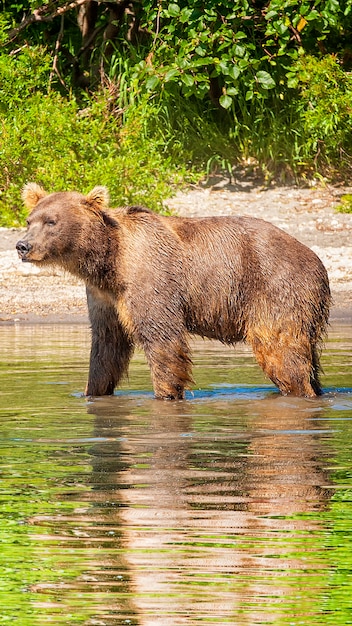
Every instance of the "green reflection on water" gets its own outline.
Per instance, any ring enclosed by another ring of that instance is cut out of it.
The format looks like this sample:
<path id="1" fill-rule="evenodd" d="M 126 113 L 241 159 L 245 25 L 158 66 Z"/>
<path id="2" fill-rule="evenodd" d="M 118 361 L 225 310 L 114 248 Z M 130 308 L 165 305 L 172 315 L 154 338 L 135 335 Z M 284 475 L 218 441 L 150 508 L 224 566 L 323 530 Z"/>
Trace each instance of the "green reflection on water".
<path id="1" fill-rule="evenodd" d="M 336 487 L 329 504 L 329 509 L 324 513 L 325 531 L 321 539 L 325 558 L 328 566 L 327 583 L 327 591 L 321 598 L 323 610 L 326 616 L 326 623 L 339 625 L 352 624 L 352 419 L 351 410 L 347 403 L 341 402 L 330 408 L 328 416 L 333 425 L 332 439 L 331 443 L 334 454 L 331 459 L 331 478 Z M 344 409 L 339 409 L 340 404 Z"/>
<path id="2" fill-rule="evenodd" d="M 1 353 L 0 440 L 0 622 L 27 626 L 47 624 L 131 624 L 173 626 L 200 624 L 352 624 L 351 459 L 352 398 L 349 391 L 309 401 L 279 398 L 253 361 L 249 352 L 239 349 L 234 351 L 204 342 L 195 351 L 195 373 L 197 386 L 189 401 L 172 404 L 152 400 L 149 372 L 141 355 L 135 357 L 129 381 L 116 397 L 88 402 L 79 395 L 85 384 L 89 346 L 88 332 L 79 327 L 0 328 Z M 324 356 L 325 386 L 351 387 L 350 339 L 341 338 L 337 329 Z"/>

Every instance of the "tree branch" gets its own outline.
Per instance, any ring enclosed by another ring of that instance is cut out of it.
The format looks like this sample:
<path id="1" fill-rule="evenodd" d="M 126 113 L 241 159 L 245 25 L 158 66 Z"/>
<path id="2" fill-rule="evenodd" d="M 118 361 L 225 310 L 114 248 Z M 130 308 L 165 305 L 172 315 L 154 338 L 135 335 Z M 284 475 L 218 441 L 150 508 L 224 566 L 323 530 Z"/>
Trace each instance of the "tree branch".
<path id="1" fill-rule="evenodd" d="M 59 34 L 56 41 L 54 58 L 53 60 L 53 64 L 49 79 L 49 84 L 50 86 L 55 73 L 57 75 L 62 85 L 67 89 L 66 85 L 60 73 L 58 65 L 58 60 L 59 52 L 64 33 L 64 13 L 61 16 L 61 22 Z"/>
<path id="2" fill-rule="evenodd" d="M 56 1 L 44 5 L 34 10 L 32 14 L 23 19 L 19 25 L 8 33 L 8 42 L 13 41 L 17 37 L 19 33 L 26 29 L 30 25 L 37 22 L 49 22 L 69 11 L 78 7 L 88 2 L 88 0 L 73 0 L 58 7 L 56 7 L 57 3 Z"/>

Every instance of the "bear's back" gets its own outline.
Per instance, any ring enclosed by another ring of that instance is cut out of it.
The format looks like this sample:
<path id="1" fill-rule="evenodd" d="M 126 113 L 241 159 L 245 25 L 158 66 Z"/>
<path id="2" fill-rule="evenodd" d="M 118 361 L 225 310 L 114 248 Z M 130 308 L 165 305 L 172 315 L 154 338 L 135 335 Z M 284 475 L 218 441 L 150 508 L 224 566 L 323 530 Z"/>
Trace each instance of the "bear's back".
<path id="1" fill-rule="evenodd" d="M 196 218 L 162 217 L 162 222 L 170 228 L 181 241 L 187 258 L 195 262 L 199 261 L 199 257 L 203 258 L 203 265 L 209 263 L 215 272 L 218 264 L 222 271 L 227 267 L 231 268 L 235 267 L 238 272 L 250 270 L 252 276 L 269 278 L 273 274 L 277 279 L 281 276 L 282 280 L 289 276 L 292 281 L 297 273 L 311 273 L 315 270 L 325 272 L 321 262 L 312 250 L 287 233 L 267 221 L 249 216 L 233 216 L 229 217 L 215 216 L 214 217 Z"/>
<path id="2" fill-rule="evenodd" d="M 319 311 L 321 300 L 329 301 L 329 287 L 327 273 L 319 258 L 311 250 L 294 238 L 275 226 L 263 220 L 247 216 L 219 217 L 204 218 L 161 218 L 167 227 L 172 230 L 182 243 L 184 283 L 188 301 L 187 327 L 193 332 L 231 342 L 244 336 L 248 325 L 267 315 L 273 320 L 296 319 L 298 324 L 313 311 Z"/>

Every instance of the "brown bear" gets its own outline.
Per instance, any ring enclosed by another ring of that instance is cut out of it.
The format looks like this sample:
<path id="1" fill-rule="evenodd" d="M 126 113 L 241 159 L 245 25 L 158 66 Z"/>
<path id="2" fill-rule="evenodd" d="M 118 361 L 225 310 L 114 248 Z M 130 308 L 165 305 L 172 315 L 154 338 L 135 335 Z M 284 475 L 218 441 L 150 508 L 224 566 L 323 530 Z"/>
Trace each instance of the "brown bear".
<path id="1" fill-rule="evenodd" d="M 241 341 L 249 343 L 260 366 L 282 393 L 308 397 L 320 394 L 319 363 L 320 350 L 327 326 L 331 298 L 327 273 L 321 261 L 311 250 L 272 224 L 249 216 L 194 218 L 165 217 L 137 205 L 112 210 L 108 209 L 108 193 L 105 187 L 96 187 L 86 196 L 73 192 L 46 193 L 37 183 L 24 186 L 23 198 L 30 211 L 27 234 L 16 245 L 20 259 L 37 264 L 56 264 L 85 280 L 92 337 L 89 378 L 86 395 L 110 395 L 126 372 L 135 344 L 143 348 L 150 368 L 156 398 L 181 399 L 192 382 L 190 349 L 187 335 L 193 334 L 231 344 Z"/>

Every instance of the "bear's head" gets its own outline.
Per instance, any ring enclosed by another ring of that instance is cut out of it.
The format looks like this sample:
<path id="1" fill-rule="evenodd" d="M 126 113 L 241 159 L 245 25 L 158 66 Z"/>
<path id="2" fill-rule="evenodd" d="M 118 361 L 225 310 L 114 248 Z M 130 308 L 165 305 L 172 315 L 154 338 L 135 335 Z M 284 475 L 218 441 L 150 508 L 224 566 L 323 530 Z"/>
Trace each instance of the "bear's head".
<path id="1" fill-rule="evenodd" d="M 41 187 L 35 183 L 29 183 L 24 186 L 22 196 L 25 206 L 31 211 L 27 221 L 27 231 L 24 237 L 15 245 L 21 261 L 39 264 L 51 264 L 68 265 L 73 254 L 90 239 L 94 237 L 94 231 L 98 225 L 103 225 L 110 219 L 104 211 L 108 208 L 109 200 L 108 190 L 104 187 L 96 187 L 86 195 L 75 192 L 60 192 L 49 194 Z"/>

